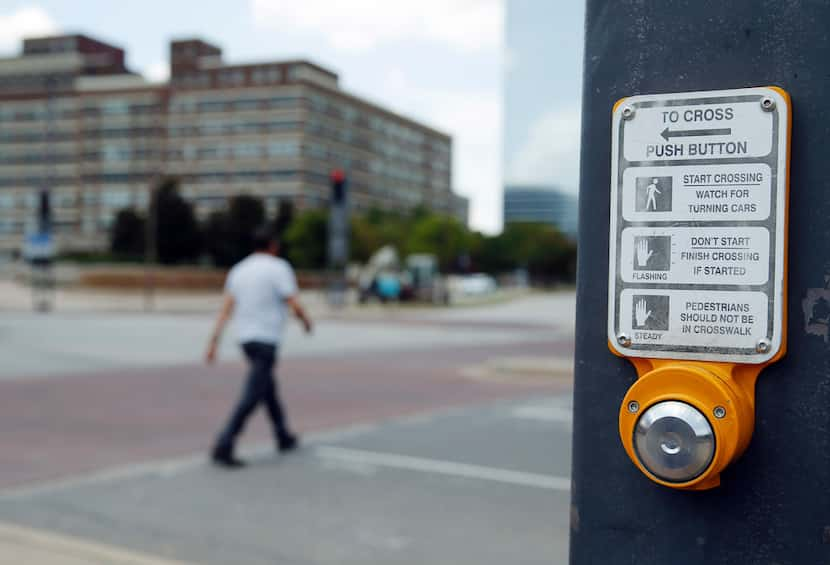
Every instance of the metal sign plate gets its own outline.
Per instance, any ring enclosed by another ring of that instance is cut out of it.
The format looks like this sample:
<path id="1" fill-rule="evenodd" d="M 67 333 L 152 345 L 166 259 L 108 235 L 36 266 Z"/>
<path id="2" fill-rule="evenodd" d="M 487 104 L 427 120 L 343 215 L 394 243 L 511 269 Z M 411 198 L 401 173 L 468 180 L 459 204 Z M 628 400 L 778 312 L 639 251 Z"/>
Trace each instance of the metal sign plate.
<path id="1" fill-rule="evenodd" d="M 25 259 L 29 261 L 41 261 L 50 260 L 54 258 L 56 254 L 54 239 L 50 233 L 46 232 L 39 232 L 28 235 L 25 240 L 23 245 L 22 254 Z"/>
<path id="2" fill-rule="evenodd" d="M 624 99 L 615 106 L 612 119 L 612 167 L 609 266 L 608 340 L 613 350 L 624 356 L 759 363 L 772 359 L 783 348 L 787 194 L 790 114 L 789 98 L 778 88 L 762 88 L 636 96 Z"/>

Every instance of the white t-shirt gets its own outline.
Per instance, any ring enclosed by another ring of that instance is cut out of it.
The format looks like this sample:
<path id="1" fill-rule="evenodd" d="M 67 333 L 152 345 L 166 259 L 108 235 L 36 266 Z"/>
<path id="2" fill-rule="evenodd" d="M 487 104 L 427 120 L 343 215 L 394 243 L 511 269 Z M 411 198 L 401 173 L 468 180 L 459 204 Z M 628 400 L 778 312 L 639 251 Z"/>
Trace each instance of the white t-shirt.
<path id="1" fill-rule="evenodd" d="M 275 344 L 280 342 L 287 314 L 286 300 L 297 293 L 296 277 L 290 264 L 284 260 L 265 253 L 253 253 L 233 267 L 228 274 L 225 285 L 225 291 L 233 297 L 235 304 L 233 321 L 238 341 L 242 343 L 253 341 Z"/>

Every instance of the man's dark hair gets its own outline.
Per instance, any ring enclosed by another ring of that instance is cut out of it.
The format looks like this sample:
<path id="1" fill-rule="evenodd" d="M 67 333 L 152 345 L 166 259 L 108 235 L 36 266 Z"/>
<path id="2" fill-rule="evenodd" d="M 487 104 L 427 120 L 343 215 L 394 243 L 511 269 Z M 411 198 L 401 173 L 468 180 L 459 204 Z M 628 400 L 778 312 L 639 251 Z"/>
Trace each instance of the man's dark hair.
<path id="1" fill-rule="evenodd" d="M 263 226 L 254 230 L 252 234 L 252 242 L 254 251 L 267 251 L 272 244 L 273 243 L 278 243 L 278 239 L 275 232 L 267 226 Z"/>

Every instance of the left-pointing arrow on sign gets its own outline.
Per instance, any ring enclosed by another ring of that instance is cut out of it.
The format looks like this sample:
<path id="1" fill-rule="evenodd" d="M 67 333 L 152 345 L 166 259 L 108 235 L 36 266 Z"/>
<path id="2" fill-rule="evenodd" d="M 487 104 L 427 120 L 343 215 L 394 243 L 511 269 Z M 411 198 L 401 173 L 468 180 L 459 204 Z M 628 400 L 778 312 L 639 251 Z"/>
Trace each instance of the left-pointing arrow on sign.
<path id="1" fill-rule="evenodd" d="M 667 127 L 659 134 L 667 141 L 673 137 L 685 137 L 708 136 L 731 135 L 731 128 L 702 129 L 692 130 L 671 130 Z"/>

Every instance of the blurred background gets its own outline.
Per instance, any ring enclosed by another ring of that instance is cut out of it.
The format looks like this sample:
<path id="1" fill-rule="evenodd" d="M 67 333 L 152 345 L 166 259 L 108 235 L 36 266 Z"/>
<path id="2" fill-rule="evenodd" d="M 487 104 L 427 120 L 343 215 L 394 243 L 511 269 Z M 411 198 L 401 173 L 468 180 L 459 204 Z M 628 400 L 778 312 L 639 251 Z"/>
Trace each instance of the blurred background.
<path id="1" fill-rule="evenodd" d="M 0 561 L 58 563 L 549 563 L 567 560 L 570 425 L 583 19 L 583 5 L 532 0 L 429 0 L 413 5 L 364 0 L 345 3 L 271 0 L 116 3 L 0 0 L 0 380 Z M 312 338 L 290 327 L 279 372 L 287 409 L 306 442 L 297 456 L 278 458 L 270 447 L 264 417 L 254 417 L 243 452 L 255 463 L 240 474 L 226 475 L 206 465 L 205 453 L 237 394 L 245 368 L 230 335 L 223 344 L 221 364 L 209 368 L 201 363 L 227 270 L 251 251 L 251 229 L 265 223 L 280 235 L 283 256 L 296 268 L 303 297 L 319 327 Z"/>

